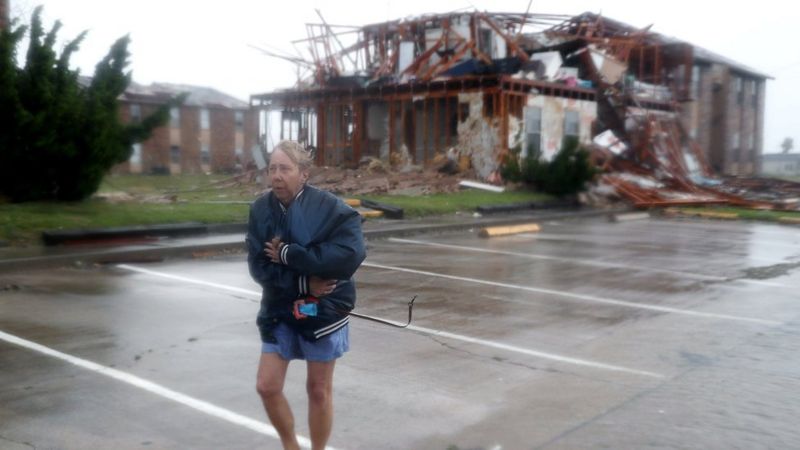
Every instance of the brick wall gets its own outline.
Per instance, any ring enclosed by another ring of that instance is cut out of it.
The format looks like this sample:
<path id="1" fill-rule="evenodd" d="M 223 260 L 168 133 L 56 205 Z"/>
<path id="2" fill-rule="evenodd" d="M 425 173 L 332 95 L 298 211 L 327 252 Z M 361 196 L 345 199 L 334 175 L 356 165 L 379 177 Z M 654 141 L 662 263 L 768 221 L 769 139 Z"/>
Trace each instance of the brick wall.
<path id="1" fill-rule="evenodd" d="M 763 144 L 763 128 L 765 80 L 756 80 L 756 98 L 754 104 L 751 81 L 755 78 L 748 78 L 731 72 L 729 67 L 718 64 L 702 66 L 698 97 L 695 101 L 684 104 L 682 118 L 688 132 L 694 130 L 695 140 L 704 151 L 707 159 L 714 171 L 728 175 L 752 175 L 758 172 Z M 736 78 L 743 78 L 743 94 L 740 102 Z"/>
<path id="2" fill-rule="evenodd" d="M 233 170 L 235 166 L 235 110 L 215 108 L 210 110 L 210 131 L 211 168 L 212 172 L 228 172 Z"/>
<path id="3" fill-rule="evenodd" d="M 152 170 L 168 171 L 169 167 L 169 132 L 168 127 L 159 127 L 153 131 L 150 138 L 142 143 L 142 172 L 147 173 L 154 171 Z M 159 106 L 156 105 L 141 105 L 142 118 L 146 117 L 155 112 Z"/>
<path id="4" fill-rule="evenodd" d="M 258 111 L 254 109 L 251 109 L 245 112 L 244 130 L 243 165 L 244 165 L 253 160 L 252 153 L 252 148 L 258 144 Z"/>
<path id="5" fill-rule="evenodd" d="M 181 107 L 180 115 L 181 135 L 181 143 L 180 148 L 182 163 L 182 172 L 195 174 L 202 172 L 201 166 L 200 145 L 200 108 L 191 106 L 187 107 Z"/>
<path id="6" fill-rule="evenodd" d="M 0 0 L 0 29 L 4 29 L 8 27 L 9 21 L 9 0 Z"/>
<path id="7" fill-rule="evenodd" d="M 755 173 L 761 146 L 759 142 L 760 130 L 760 119 L 762 115 L 761 98 L 756 96 L 754 104 L 752 79 L 735 73 L 730 73 L 729 78 L 728 107 L 726 112 L 727 120 L 725 173 L 732 175 L 751 175 Z M 739 80 L 741 80 L 741 92 L 739 88 Z M 756 88 L 757 95 L 759 90 L 757 83 Z"/>
<path id="8" fill-rule="evenodd" d="M 758 95 L 758 104 L 756 112 L 755 131 L 755 150 L 754 173 L 761 173 L 761 168 L 762 160 L 761 156 L 764 150 L 764 116 L 766 92 L 766 80 L 761 80 L 757 83 Z"/>

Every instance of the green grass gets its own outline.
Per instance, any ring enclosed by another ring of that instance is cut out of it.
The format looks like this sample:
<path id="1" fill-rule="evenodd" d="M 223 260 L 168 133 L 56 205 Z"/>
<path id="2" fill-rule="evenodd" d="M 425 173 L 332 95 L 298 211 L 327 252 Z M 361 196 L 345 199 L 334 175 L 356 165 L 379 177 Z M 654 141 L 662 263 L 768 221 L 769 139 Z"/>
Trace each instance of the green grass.
<path id="1" fill-rule="evenodd" d="M 373 195 L 359 196 L 359 198 L 372 200 L 403 208 L 406 217 L 416 217 L 432 215 L 438 215 L 454 213 L 458 211 L 472 211 L 479 206 L 486 205 L 494 205 L 538 201 L 552 200 L 553 197 L 545 194 L 521 191 L 497 193 L 469 189 L 460 192 L 448 194 L 435 194 L 419 196 L 387 195 Z"/>
<path id="2" fill-rule="evenodd" d="M 159 195 L 167 195 L 176 196 L 178 200 L 195 201 L 231 201 L 252 200 L 255 194 L 253 185 L 231 186 L 233 179 L 228 175 L 196 175 L 186 174 L 169 176 L 161 175 L 111 175 L 105 178 L 98 192 L 100 194 L 115 192 L 125 192 L 138 197 L 143 197 Z"/>
<path id="3" fill-rule="evenodd" d="M 788 212 L 764 210 L 757 210 L 744 208 L 726 207 L 710 207 L 706 208 L 678 208 L 678 210 L 689 214 L 703 212 L 735 213 L 742 219 L 748 220 L 769 221 L 776 222 L 782 217 L 800 218 L 800 211 L 796 212 Z"/>
<path id="4" fill-rule="evenodd" d="M 114 204 L 96 200 L 77 203 L 40 203 L 0 204 L 0 240 L 5 240 L 14 245 L 39 244 L 41 232 L 45 230 L 113 227 L 131 225 L 165 224 L 187 222 L 218 223 L 243 222 L 247 220 L 248 204 L 215 204 L 193 203 L 160 204 L 120 203 Z"/>
<path id="5" fill-rule="evenodd" d="M 111 227 L 189 222 L 216 223 L 246 222 L 248 211 L 248 204 L 228 203 L 224 201 L 252 201 L 261 189 L 255 185 L 233 185 L 231 177 L 220 175 L 184 175 L 174 176 L 123 175 L 107 177 L 98 193 L 125 192 L 131 194 L 138 199 L 163 196 L 175 197 L 173 203 L 133 202 L 111 202 L 95 199 L 74 203 L 40 203 L 0 204 L 0 239 L 16 246 L 39 244 L 42 231 Z M 472 211 L 479 205 L 548 200 L 550 196 L 527 192 L 494 193 L 469 189 L 453 194 L 439 194 L 423 196 L 365 196 L 370 199 L 404 208 L 406 216 L 411 218 L 422 216 L 453 213 L 457 211 Z"/>

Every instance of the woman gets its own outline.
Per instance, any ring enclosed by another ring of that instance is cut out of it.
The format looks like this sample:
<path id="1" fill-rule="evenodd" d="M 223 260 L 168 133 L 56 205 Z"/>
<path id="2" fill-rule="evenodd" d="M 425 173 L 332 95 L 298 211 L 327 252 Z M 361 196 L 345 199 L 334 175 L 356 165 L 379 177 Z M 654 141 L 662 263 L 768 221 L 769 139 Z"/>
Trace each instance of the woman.
<path id="1" fill-rule="evenodd" d="M 257 377 L 257 389 L 271 422 L 278 432 L 285 449 L 300 449 L 294 431 L 293 413 L 282 391 L 289 362 L 294 359 L 307 360 L 307 391 L 309 399 L 309 424 L 312 449 L 324 449 L 331 432 L 333 415 L 332 398 L 332 384 L 335 361 L 349 349 L 348 331 L 349 311 L 353 309 L 356 297 L 352 276 L 365 257 L 360 215 L 335 196 L 306 184 L 312 162 L 310 155 L 297 142 L 281 141 L 273 150 L 268 168 L 272 191 L 257 199 L 251 206 L 247 239 L 249 268 L 252 276 L 262 287 L 262 300 L 257 322 L 262 341 L 262 350 Z"/>

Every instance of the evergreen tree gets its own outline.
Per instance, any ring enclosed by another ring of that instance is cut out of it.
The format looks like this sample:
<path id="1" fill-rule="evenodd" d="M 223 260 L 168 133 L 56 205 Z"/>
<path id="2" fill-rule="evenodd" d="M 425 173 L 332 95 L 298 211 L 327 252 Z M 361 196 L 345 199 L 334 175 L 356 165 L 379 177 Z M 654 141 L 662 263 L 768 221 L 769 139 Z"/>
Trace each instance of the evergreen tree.
<path id="1" fill-rule="evenodd" d="M 131 82 L 128 58 L 129 36 L 122 37 L 113 44 L 107 56 L 97 64 L 91 83 L 87 87 L 81 84 L 79 71 L 69 69 L 70 58 L 85 37 L 85 32 L 68 43 L 58 55 L 54 48 L 61 24 L 57 21 L 50 31 L 46 33 L 41 20 L 41 6 L 33 12 L 29 29 L 14 22 L 8 29 L 0 31 L 0 193 L 14 201 L 49 200 L 79 200 L 87 198 L 97 190 L 104 176 L 113 165 L 126 161 L 130 156 L 132 144 L 147 139 L 154 128 L 165 124 L 169 118 L 169 108 L 181 102 L 183 98 L 174 99 L 140 122 L 127 125 L 120 122 L 118 99 Z M 17 47 L 28 30 L 30 39 L 24 66 L 17 67 Z"/>
<path id="2" fill-rule="evenodd" d="M 550 162 L 543 160 L 538 152 L 519 160 L 519 149 L 512 150 L 501 167 L 501 174 L 505 180 L 513 182 L 521 181 L 542 192 L 558 196 L 572 195 L 584 190 L 587 182 L 591 181 L 598 171 L 591 163 L 588 151 L 580 146 L 578 139 L 572 135 L 564 138 L 561 149 Z"/>

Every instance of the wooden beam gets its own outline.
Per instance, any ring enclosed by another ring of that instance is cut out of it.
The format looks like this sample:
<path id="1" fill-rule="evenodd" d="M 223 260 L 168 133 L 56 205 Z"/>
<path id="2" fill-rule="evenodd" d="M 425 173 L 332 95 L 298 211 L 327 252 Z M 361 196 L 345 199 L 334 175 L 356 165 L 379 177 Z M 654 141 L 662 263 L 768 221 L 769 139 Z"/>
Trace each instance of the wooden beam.
<path id="1" fill-rule="evenodd" d="M 522 61 L 524 63 L 528 62 L 530 58 L 525 51 L 520 48 L 513 39 L 508 36 L 484 13 L 479 13 L 478 17 L 485 22 L 506 41 L 509 49 L 512 53 L 517 55 Z"/>

